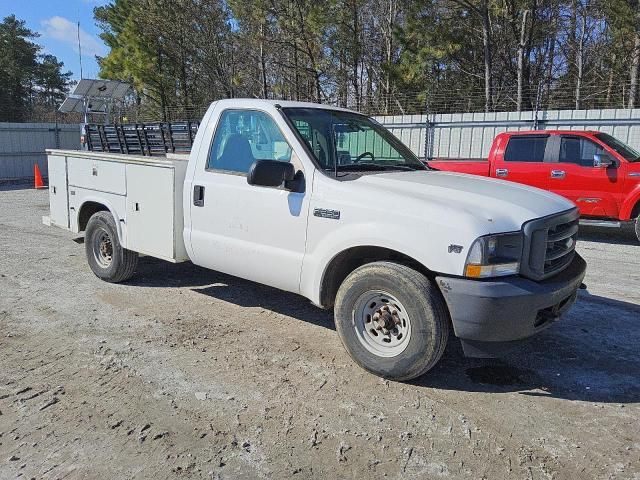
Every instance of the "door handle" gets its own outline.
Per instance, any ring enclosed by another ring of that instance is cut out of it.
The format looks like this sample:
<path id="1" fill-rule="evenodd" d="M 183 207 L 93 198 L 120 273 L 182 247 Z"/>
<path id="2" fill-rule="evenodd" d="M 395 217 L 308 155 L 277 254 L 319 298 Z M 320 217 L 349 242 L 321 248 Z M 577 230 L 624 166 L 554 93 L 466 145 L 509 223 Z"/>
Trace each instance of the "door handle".
<path id="1" fill-rule="evenodd" d="M 496 170 L 496 176 L 501 177 L 506 177 L 508 174 L 508 169 L 499 168 L 497 169 Z"/>
<path id="2" fill-rule="evenodd" d="M 565 177 L 565 171 L 561 170 L 551 170 L 551 178 L 554 178 L 561 179 Z"/>
<path id="3" fill-rule="evenodd" d="M 204 200 L 205 186 L 196 185 L 194 186 L 193 197 L 193 205 L 199 207 L 203 207 L 204 205 Z"/>

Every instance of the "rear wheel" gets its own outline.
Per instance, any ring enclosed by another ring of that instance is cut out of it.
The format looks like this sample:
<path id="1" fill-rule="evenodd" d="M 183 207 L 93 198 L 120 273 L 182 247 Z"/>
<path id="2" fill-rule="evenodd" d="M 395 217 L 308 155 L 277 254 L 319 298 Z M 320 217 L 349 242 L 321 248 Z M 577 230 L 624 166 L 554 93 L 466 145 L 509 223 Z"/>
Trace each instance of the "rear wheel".
<path id="1" fill-rule="evenodd" d="M 406 266 L 389 262 L 376 262 L 357 268 L 344 280 L 336 296 L 335 317 L 337 331 L 345 347 L 355 362 L 371 373 L 394 380 L 409 380 L 421 375 L 433 367 L 443 355 L 449 332 L 449 318 L 445 302 L 436 286 L 420 273 Z"/>
<path id="2" fill-rule="evenodd" d="M 635 224 L 634 222 L 635 228 L 635 233 L 636 237 L 640 242 L 640 214 L 635 220 Z"/>
<path id="3" fill-rule="evenodd" d="M 88 221 L 85 234 L 85 250 L 88 263 L 94 274 L 103 280 L 114 283 L 122 282 L 132 277 L 137 265 L 138 253 L 125 249 L 120 245 L 113 216 L 109 212 L 101 211 L 94 214 Z"/>

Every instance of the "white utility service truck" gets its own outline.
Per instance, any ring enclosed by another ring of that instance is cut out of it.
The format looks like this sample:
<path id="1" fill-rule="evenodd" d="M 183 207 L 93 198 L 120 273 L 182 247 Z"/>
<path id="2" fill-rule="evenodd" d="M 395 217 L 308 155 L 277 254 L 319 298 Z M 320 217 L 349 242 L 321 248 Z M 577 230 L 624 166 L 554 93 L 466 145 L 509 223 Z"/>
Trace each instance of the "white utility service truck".
<path id="1" fill-rule="evenodd" d="M 408 148 L 377 122 L 353 111 L 308 103 L 246 99 L 214 101 L 204 116 L 189 156 L 152 157 L 64 150 L 49 150 L 50 214 L 44 221 L 76 233 L 83 231 L 88 265 L 99 278 L 111 282 L 124 282 L 134 274 L 139 253 L 174 262 L 184 261 L 302 295 L 322 308 L 334 308 L 337 331 L 350 356 L 364 369 L 389 379 L 408 380 L 424 373 L 439 361 L 451 332 L 462 341 L 467 356 L 494 356 L 549 326 L 573 304 L 585 273 L 586 263 L 575 251 L 579 214 L 572 203 L 555 194 L 505 181 L 430 170 L 413 155 Z"/>

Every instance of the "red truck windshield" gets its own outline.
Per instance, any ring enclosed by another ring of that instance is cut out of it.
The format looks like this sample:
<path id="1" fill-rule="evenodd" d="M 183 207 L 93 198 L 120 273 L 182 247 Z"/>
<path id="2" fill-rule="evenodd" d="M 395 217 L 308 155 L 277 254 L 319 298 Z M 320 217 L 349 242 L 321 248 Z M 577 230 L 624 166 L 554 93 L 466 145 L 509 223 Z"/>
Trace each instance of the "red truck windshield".
<path id="1" fill-rule="evenodd" d="M 636 162 L 640 160 L 640 153 L 635 150 L 629 146 L 617 139 L 612 136 L 605 133 L 596 133 L 595 137 L 617 152 L 619 154 L 624 157 L 627 161 L 632 162 Z"/>

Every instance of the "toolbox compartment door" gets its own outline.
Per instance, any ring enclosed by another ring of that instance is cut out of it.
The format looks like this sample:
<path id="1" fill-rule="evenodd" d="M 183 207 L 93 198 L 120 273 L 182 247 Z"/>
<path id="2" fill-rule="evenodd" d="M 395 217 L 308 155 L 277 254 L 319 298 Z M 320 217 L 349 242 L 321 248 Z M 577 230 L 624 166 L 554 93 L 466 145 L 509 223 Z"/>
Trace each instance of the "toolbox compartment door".
<path id="1" fill-rule="evenodd" d="M 68 171 L 69 185 L 85 188 L 93 190 L 122 195 L 126 195 L 126 188 L 125 163 L 91 158 L 74 157 L 68 156 Z"/>
<path id="2" fill-rule="evenodd" d="M 175 226 L 174 209 L 175 194 L 174 189 L 174 169 L 153 166 L 126 164 L 126 172 L 128 189 L 126 200 L 127 248 L 145 254 L 175 262 L 174 235 Z"/>
<path id="3" fill-rule="evenodd" d="M 48 155 L 48 162 L 49 197 L 50 207 L 50 224 L 69 230 L 69 210 L 67 180 L 67 158 L 62 155 Z"/>

